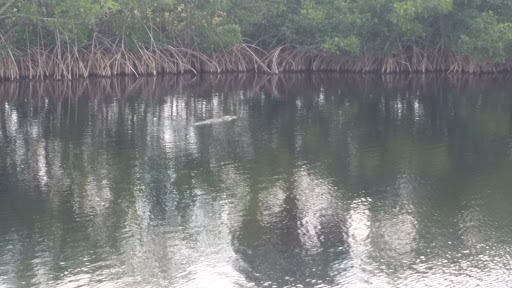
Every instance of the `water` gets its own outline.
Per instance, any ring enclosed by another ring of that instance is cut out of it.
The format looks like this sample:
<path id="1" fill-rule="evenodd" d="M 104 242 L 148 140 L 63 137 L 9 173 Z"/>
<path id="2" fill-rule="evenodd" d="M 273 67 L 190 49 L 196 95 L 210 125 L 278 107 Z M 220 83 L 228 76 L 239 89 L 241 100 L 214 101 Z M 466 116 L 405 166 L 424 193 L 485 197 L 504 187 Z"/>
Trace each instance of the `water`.
<path id="1" fill-rule="evenodd" d="M 510 76 L 479 77 L 427 76 L 404 77 L 313 75 L 291 75 L 278 77 L 243 75 L 149 78 L 92 79 L 87 81 L 3 83 L 0 87 L 0 287 L 481 287 L 505 287 L 512 284 L 512 94 Z M 229 121 L 193 126 L 197 122 L 225 116 L 237 116 Z"/>

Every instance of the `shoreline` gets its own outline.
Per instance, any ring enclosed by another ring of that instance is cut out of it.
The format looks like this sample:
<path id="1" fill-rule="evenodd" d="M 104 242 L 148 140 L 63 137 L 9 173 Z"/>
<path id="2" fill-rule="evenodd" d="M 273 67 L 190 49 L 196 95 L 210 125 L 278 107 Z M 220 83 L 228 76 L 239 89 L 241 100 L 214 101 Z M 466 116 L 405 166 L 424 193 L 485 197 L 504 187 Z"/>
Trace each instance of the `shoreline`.
<path id="1" fill-rule="evenodd" d="M 242 90 L 247 97 L 264 94 L 273 97 L 282 97 L 292 91 L 308 91 L 309 87 L 324 87 L 312 93 L 318 96 L 318 91 L 335 89 L 336 93 L 351 95 L 355 91 L 365 91 L 369 94 L 374 94 L 383 89 L 388 89 L 394 93 L 405 95 L 430 94 L 434 87 L 451 87 L 463 94 L 481 93 L 482 91 L 491 90 L 500 85 L 512 86 L 512 73 L 490 74 L 433 73 L 417 74 L 387 74 L 323 73 L 317 73 L 284 73 L 276 75 L 250 73 L 202 74 L 195 76 L 191 74 L 181 75 L 163 75 L 143 77 L 128 76 L 108 77 L 100 78 L 94 77 L 70 80 L 25 80 L 0 82 L 0 101 L 16 101 L 20 99 L 33 99 L 28 101 L 39 101 L 46 98 L 61 102 L 65 99 L 78 99 L 84 97 L 93 97 L 122 99 L 126 99 L 140 95 L 149 95 L 156 98 L 163 97 L 173 94 L 182 95 L 182 91 L 188 91 L 199 95 L 208 91 L 215 91 L 215 93 L 234 93 L 238 95 Z M 336 87 L 329 87 L 330 83 L 338 83 L 343 89 Z"/>
<path id="2" fill-rule="evenodd" d="M 467 58 L 458 58 L 451 54 L 443 55 L 432 54 L 428 55 L 417 52 L 403 53 L 399 55 L 380 57 L 367 53 L 361 56 L 351 57 L 344 57 L 334 53 L 311 50 L 304 50 L 283 46 L 267 51 L 252 45 L 240 45 L 228 52 L 207 55 L 190 49 L 169 47 L 147 49 L 139 49 L 139 51 L 130 51 L 120 48 L 114 48 L 109 51 L 102 49 L 78 49 L 61 51 L 55 48 L 44 50 L 35 48 L 23 53 L 0 52 L 0 81 L 30 79 L 40 79 L 67 80 L 83 78 L 123 76 L 151 76 L 171 74 L 199 74 L 244 73 L 251 72 L 269 74 L 316 72 L 398 74 L 448 73 L 460 74 L 486 74 L 512 71 L 512 62 L 498 63 L 477 63 Z"/>

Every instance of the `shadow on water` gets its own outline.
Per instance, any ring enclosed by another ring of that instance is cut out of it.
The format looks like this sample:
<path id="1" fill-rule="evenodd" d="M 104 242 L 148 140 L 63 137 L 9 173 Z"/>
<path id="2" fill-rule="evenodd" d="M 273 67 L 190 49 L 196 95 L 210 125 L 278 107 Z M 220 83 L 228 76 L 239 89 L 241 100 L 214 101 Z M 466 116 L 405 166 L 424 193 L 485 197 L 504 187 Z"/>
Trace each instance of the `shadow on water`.
<path id="1" fill-rule="evenodd" d="M 512 231 L 506 219 L 510 219 L 512 155 L 512 82 L 509 75 L 471 76 L 429 74 L 412 76 L 312 74 L 287 74 L 276 76 L 249 74 L 204 75 L 143 78 L 92 79 L 63 82 L 7 82 L 0 85 L 0 285 L 9 287 L 90 285 L 172 287 L 287 287 L 392 286 L 510 283 Z M 237 116 L 237 120 L 211 125 L 192 126 L 195 122 L 227 115 Z"/>

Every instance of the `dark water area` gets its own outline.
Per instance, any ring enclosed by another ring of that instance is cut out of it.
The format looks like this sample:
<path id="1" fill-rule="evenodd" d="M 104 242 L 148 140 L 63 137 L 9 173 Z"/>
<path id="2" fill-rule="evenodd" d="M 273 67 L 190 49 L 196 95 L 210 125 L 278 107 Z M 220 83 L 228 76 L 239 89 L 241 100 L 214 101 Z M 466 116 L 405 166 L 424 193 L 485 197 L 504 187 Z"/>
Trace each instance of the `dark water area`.
<path id="1" fill-rule="evenodd" d="M 8 82 L 0 84 L 0 287 L 481 287 L 508 287 L 512 283 L 512 76 L 456 76 L 444 75 L 402 76 L 313 74 L 272 76 L 246 74 L 147 78 L 94 79 L 68 82 Z M 194 122 L 234 115 L 237 119 L 197 126 Z"/>

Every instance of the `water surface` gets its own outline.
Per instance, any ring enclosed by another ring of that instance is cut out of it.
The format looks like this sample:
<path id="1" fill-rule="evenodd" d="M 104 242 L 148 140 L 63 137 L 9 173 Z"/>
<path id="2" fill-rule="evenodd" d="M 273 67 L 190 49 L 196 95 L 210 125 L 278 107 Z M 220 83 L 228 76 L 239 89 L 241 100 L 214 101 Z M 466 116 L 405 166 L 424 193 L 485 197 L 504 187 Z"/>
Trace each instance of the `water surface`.
<path id="1" fill-rule="evenodd" d="M 436 75 L 405 77 L 310 75 L 257 76 L 245 75 L 96 79 L 68 82 L 14 82 L 0 84 L 0 287 L 451 287 L 506 286 L 512 283 L 512 89 L 509 77 L 452 77 Z M 194 126 L 196 122 L 230 115 L 237 120 Z"/>

